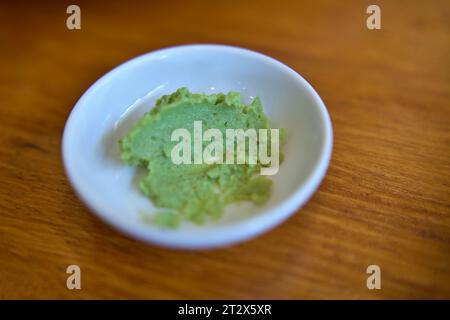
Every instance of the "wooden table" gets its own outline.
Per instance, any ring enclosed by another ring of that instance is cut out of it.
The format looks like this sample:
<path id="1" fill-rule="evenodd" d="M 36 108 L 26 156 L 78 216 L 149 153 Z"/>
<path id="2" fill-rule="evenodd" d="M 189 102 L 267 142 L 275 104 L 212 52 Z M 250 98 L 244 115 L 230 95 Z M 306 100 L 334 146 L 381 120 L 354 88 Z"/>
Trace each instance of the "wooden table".
<path id="1" fill-rule="evenodd" d="M 367 30 L 366 23 L 368 1 L 266 1 L 258 2 L 236 1 L 206 2 L 128 1 L 123 4 L 76 1 L 81 9 L 81 30 L 67 30 L 66 25 L 66 4 L 4 3 L 0 4 L 1 75 L 0 82 L 0 298 L 371 298 L 450 298 L 450 22 L 450 3 L 446 1 L 375 1 L 381 8 L 382 30 Z M 187 43 L 221 43 L 245 47 L 265 53 L 284 62 L 308 79 L 321 95 L 330 112 L 334 128 L 335 142 L 332 161 L 327 175 L 319 190 L 302 210 L 279 227 L 251 241 L 224 249 L 195 252 L 174 251 L 151 246 L 129 239 L 108 227 L 91 214 L 77 198 L 64 175 L 61 158 L 61 137 L 65 121 L 72 107 L 87 87 L 108 70 L 136 55 L 167 46 Z M 82 272 L 82 290 L 66 289 L 66 267 L 73 264 L 79 265 Z M 366 268 L 373 263 L 381 267 L 382 290 L 368 290 Z"/>

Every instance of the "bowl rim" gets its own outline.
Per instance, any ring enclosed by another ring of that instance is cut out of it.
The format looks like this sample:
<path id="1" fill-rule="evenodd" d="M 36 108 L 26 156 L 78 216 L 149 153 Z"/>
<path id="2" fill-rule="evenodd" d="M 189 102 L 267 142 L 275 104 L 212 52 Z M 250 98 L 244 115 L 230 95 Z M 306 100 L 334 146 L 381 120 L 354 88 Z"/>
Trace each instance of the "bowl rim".
<path id="1" fill-rule="evenodd" d="M 118 65 L 94 82 L 84 93 L 75 104 L 66 121 L 62 138 L 62 156 L 64 170 L 72 187 L 78 196 L 91 212 L 107 224 L 130 237 L 149 243 L 176 249 L 206 249 L 226 246 L 247 240 L 263 233 L 279 225 L 295 213 L 307 202 L 317 189 L 324 178 L 330 162 L 333 148 L 333 130 L 329 114 L 321 98 L 311 85 L 299 74 L 288 66 L 277 60 L 264 54 L 251 50 L 239 47 L 219 44 L 190 44 L 168 47 L 142 54 Z M 196 238 L 169 236 L 163 236 L 159 233 L 154 235 L 148 227 L 145 232 L 130 225 L 124 225 L 105 212 L 100 204 L 83 188 L 82 183 L 71 164 L 70 136 L 75 131 L 74 122 L 79 112 L 85 104 L 85 100 L 101 85 L 116 74 L 124 71 L 128 68 L 159 55 L 184 50 L 195 50 L 210 51 L 219 50 L 248 56 L 273 65 L 292 76 L 311 94 L 314 104 L 318 109 L 323 124 L 324 136 L 319 158 L 313 169 L 308 175 L 303 184 L 299 186 L 283 201 L 271 208 L 263 211 L 245 220 L 235 224 L 221 226 L 214 229 L 214 236 L 204 238 L 200 241 Z"/>

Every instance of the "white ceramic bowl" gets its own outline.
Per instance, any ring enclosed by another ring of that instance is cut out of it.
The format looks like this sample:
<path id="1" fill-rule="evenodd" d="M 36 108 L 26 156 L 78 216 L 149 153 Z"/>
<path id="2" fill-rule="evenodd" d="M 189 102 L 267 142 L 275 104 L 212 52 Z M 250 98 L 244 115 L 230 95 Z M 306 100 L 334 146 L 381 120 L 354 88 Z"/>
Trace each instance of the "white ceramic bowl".
<path id="1" fill-rule="evenodd" d="M 329 163 L 332 149 L 332 128 L 329 116 L 323 102 L 311 86 L 297 73 L 285 65 L 265 55 L 244 49 L 220 45 L 189 45 L 168 48 L 142 55 L 119 66 L 102 77 L 85 92 L 73 109 L 66 123 L 63 138 L 62 153 L 67 176 L 81 199 L 101 219 L 132 237 L 163 246 L 194 249 L 216 247 L 235 243 L 255 236 L 276 226 L 298 210 L 316 190 L 325 174 Z M 171 93 L 184 85 L 191 91 L 204 93 L 237 91 L 242 93 L 245 103 L 259 95 L 265 111 L 271 119 L 274 128 L 286 128 L 287 140 L 284 148 L 285 158 L 278 173 L 271 177 L 274 181 L 272 194 L 268 202 L 260 207 L 247 203 L 228 206 L 225 215 L 218 221 L 199 226 L 186 222 L 176 230 L 163 230 L 149 223 L 147 218 L 156 212 L 156 207 L 139 191 L 138 182 L 144 171 L 120 163 L 118 141 L 139 117 L 149 110 L 161 95 Z"/>

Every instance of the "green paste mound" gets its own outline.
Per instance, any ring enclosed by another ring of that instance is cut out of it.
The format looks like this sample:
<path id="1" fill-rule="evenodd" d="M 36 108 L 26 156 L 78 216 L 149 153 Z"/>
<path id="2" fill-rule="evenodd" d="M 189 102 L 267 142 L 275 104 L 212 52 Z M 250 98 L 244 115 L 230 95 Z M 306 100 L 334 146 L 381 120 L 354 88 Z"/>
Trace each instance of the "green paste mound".
<path id="1" fill-rule="evenodd" d="M 171 134 L 175 129 L 185 128 L 193 135 L 194 121 L 202 120 L 203 132 L 210 128 L 220 129 L 224 138 L 226 128 L 239 129 L 270 129 L 269 122 L 263 111 L 259 97 L 255 98 L 251 104 L 246 105 L 241 102 L 241 95 L 235 91 L 226 94 L 193 94 L 186 88 L 181 88 L 172 94 L 163 96 L 156 102 L 156 106 L 136 123 L 124 138 L 119 141 L 122 160 L 130 165 L 138 165 L 147 168 L 149 174 L 140 181 L 140 188 L 144 194 L 150 198 L 157 207 L 166 208 L 163 213 L 158 214 L 154 221 L 161 226 L 176 227 L 181 220 L 188 220 L 200 225 L 208 219 L 217 219 L 222 215 L 227 204 L 245 201 L 250 201 L 256 204 L 263 204 L 269 198 L 272 181 L 266 177 L 259 174 L 261 166 L 259 163 L 253 165 L 245 164 L 173 164 L 171 157 L 171 150 L 179 141 L 171 141 Z M 203 149 L 209 143 L 203 142 Z"/>

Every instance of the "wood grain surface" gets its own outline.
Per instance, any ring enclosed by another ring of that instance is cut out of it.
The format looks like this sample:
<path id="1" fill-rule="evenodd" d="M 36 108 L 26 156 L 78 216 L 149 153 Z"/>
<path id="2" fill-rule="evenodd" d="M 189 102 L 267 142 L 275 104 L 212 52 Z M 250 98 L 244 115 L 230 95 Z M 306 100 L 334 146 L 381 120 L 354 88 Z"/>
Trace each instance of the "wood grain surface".
<path id="1" fill-rule="evenodd" d="M 366 23 L 368 1 L 144 1 L 108 2 L 80 1 L 82 30 L 66 29 L 66 7 L 73 2 L 1 2 L 0 7 L 0 146 L 0 298 L 310 298 L 367 299 L 422 298 L 450 298 L 450 1 L 375 1 L 381 8 L 382 30 L 367 30 Z M 334 127 L 335 143 L 329 171 L 319 190 L 299 212 L 279 227 L 253 240 L 227 248 L 196 252 L 176 251 L 150 246 L 125 237 L 99 221 L 76 197 L 64 174 L 61 157 L 61 138 L 66 118 L 79 97 L 95 80 L 117 65 L 137 55 L 167 46 L 191 43 L 220 43 L 241 46 L 268 54 L 292 67 L 312 83 L 328 107 Z M 74 263 L 82 269 L 82 290 L 66 289 L 66 267 Z M 372 264 L 381 266 L 382 290 L 368 290 L 366 268 Z"/>

